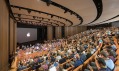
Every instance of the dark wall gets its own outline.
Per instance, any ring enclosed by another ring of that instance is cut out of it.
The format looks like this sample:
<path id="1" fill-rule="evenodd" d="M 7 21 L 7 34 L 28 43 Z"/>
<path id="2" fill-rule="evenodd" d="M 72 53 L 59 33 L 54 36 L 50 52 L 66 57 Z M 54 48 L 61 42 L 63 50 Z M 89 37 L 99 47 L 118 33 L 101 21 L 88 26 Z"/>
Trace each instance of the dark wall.
<path id="1" fill-rule="evenodd" d="M 47 27 L 39 27 L 41 28 L 37 28 L 37 40 L 42 41 L 47 40 Z"/>
<path id="2" fill-rule="evenodd" d="M 65 36 L 65 27 L 63 25 L 61 28 L 62 34 L 62 38 L 66 37 Z"/>
<path id="3" fill-rule="evenodd" d="M 26 28 L 40 28 L 44 26 L 41 26 L 29 24 L 19 23 L 18 21 L 17 26 L 17 27 Z"/>
<path id="4" fill-rule="evenodd" d="M 55 33 L 55 27 L 53 25 L 53 30 L 52 35 L 53 33 L 53 39 L 55 39 L 56 38 Z"/>

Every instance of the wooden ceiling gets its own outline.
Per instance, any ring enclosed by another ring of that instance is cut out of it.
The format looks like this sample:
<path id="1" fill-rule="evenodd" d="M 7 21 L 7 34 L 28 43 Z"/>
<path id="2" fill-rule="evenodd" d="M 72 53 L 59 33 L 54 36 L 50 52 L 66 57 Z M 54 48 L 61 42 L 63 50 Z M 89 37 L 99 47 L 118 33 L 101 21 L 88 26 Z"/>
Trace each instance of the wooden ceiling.
<path id="1" fill-rule="evenodd" d="M 17 21 L 25 24 L 29 24 L 41 26 L 70 26 L 91 25 L 95 25 L 117 21 L 119 20 L 119 0 L 9 0 L 11 11 L 11 12 Z"/>

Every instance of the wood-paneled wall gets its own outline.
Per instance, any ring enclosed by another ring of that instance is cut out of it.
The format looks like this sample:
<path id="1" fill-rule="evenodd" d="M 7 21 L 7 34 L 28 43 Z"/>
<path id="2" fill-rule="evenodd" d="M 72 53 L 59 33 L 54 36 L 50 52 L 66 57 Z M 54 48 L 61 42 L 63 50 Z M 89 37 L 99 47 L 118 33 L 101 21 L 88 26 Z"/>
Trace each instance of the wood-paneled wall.
<path id="1" fill-rule="evenodd" d="M 47 38 L 48 40 L 52 40 L 53 38 L 53 27 L 52 26 L 48 26 L 47 29 Z"/>
<path id="2" fill-rule="evenodd" d="M 17 28 L 16 30 L 17 26 L 17 23 L 12 20 L 14 19 L 10 18 L 10 24 L 8 25 L 10 25 L 9 29 L 10 35 L 10 41 L 9 39 L 10 47 L 10 54 L 13 54 L 16 50 L 17 38 L 16 40 L 17 31 L 16 33 Z"/>
<path id="3" fill-rule="evenodd" d="M 9 31 L 8 33 L 9 21 L 9 14 L 8 9 L 6 5 L 5 0 L 0 0 L 0 71 L 8 71 L 8 52 L 9 42 L 8 44 L 9 37 L 8 35 Z"/>
<path id="4" fill-rule="evenodd" d="M 71 36 L 84 31 L 88 29 L 87 28 L 86 26 L 76 26 L 74 27 L 65 27 L 65 38 L 67 36 Z"/>
<path id="5" fill-rule="evenodd" d="M 64 32 L 65 30 L 64 34 L 65 32 L 65 37 L 75 35 L 76 34 L 84 31 L 88 29 L 87 28 L 86 26 L 78 26 L 74 27 L 65 27 L 65 28 Z M 55 33 L 56 39 L 62 38 L 62 35 L 61 37 L 62 33 L 61 27 L 55 27 Z M 53 31 L 52 27 L 48 27 L 47 32 L 47 34 L 48 40 L 52 40 L 53 38 L 53 36 L 52 31 Z"/>
<path id="6" fill-rule="evenodd" d="M 16 22 L 14 22 L 12 18 L 9 17 L 9 13 L 8 8 L 6 4 L 5 0 L 0 0 L 0 71 L 8 71 L 8 67 L 9 63 L 8 62 L 9 58 L 9 54 L 11 54 L 15 53 L 16 49 L 16 41 L 17 43 L 16 37 L 17 33 L 16 32 L 17 25 Z"/>
<path id="7" fill-rule="evenodd" d="M 61 31 L 61 27 L 55 27 L 56 31 L 55 29 L 55 35 L 56 39 L 62 38 L 61 35 L 62 34 Z"/>

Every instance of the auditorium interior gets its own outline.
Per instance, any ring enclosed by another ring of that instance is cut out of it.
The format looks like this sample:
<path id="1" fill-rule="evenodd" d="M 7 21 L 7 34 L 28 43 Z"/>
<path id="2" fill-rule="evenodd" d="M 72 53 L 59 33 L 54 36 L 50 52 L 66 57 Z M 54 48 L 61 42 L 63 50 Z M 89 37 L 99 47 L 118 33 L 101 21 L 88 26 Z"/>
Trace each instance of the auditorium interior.
<path id="1" fill-rule="evenodd" d="M 0 71 L 119 71 L 119 0 L 0 0 Z"/>

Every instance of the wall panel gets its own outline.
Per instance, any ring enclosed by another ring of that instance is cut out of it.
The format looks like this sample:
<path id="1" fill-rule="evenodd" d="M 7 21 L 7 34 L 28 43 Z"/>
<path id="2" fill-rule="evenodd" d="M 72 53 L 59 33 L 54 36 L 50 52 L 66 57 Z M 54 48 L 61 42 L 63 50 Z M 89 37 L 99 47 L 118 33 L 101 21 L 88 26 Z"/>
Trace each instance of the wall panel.
<path id="1" fill-rule="evenodd" d="M 61 27 L 55 27 L 55 33 L 56 39 L 62 38 L 61 35 Z"/>
<path id="2" fill-rule="evenodd" d="M 87 30 L 87 27 L 85 26 L 77 26 L 73 27 L 64 27 L 64 30 L 65 28 L 63 35 L 64 33 L 64 37 L 71 36 L 81 32 Z M 55 27 L 55 31 L 54 29 L 55 33 L 55 37 L 56 39 L 63 38 L 62 35 L 62 27 Z M 47 36 L 49 40 L 52 40 L 53 38 L 53 28 L 52 27 L 48 27 L 48 31 L 47 29 L 48 35 Z"/>
<path id="3" fill-rule="evenodd" d="M 8 24 L 9 20 L 9 15 L 8 10 L 6 5 L 5 0 L 0 0 L 0 71 L 8 71 L 8 46 L 9 48 L 8 41 L 8 37 L 9 39 L 8 34 L 8 28 L 9 22 Z"/>
<path id="4" fill-rule="evenodd" d="M 52 40 L 53 38 L 53 27 L 49 26 L 47 28 L 47 38 L 48 40 Z"/>

